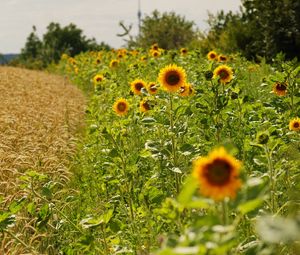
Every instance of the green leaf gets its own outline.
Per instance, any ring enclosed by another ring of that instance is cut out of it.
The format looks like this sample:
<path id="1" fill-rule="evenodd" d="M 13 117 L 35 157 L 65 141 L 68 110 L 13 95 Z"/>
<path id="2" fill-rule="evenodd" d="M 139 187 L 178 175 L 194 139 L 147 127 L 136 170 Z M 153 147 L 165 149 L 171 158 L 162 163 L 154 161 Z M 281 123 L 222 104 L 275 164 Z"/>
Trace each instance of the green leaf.
<path id="1" fill-rule="evenodd" d="M 260 198 L 256 198 L 258 199 L 255 199 L 248 201 L 245 203 L 241 204 L 238 206 L 238 210 L 244 215 L 258 208 L 264 201 L 264 200 Z"/>
<path id="2" fill-rule="evenodd" d="M 36 207 L 34 202 L 32 202 L 28 204 L 27 207 L 27 212 L 31 214 L 32 215 L 34 215 L 36 210 Z"/>
<path id="3" fill-rule="evenodd" d="M 0 231 L 2 231 L 7 228 L 12 226 L 15 222 L 16 217 L 15 216 L 14 214 L 6 213 L 1 213 L 0 216 Z"/>
<path id="4" fill-rule="evenodd" d="M 172 170 L 170 171 L 177 173 L 182 174 L 182 172 L 178 167 L 174 167 L 170 169 Z"/>
<path id="5" fill-rule="evenodd" d="M 154 118 L 150 117 L 145 117 L 147 118 L 144 118 L 140 121 L 144 124 L 149 124 L 147 125 L 152 124 L 156 123 L 156 120 Z"/>
<path id="6" fill-rule="evenodd" d="M 52 198 L 52 192 L 48 187 L 44 186 L 42 188 L 42 195 L 46 197 L 48 199 Z"/>
<path id="7" fill-rule="evenodd" d="M 105 214 L 101 215 L 98 217 L 89 217 L 82 220 L 81 220 L 80 224 L 81 224 L 83 228 L 88 228 L 100 226 L 102 224 L 107 224 L 109 222 L 113 215 L 114 211 L 113 209 L 109 209 Z"/>
<path id="8" fill-rule="evenodd" d="M 114 148 L 109 152 L 108 156 L 114 158 L 114 157 L 118 157 L 119 155 L 118 150 Z"/>
<path id="9" fill-rule="evenodd" d="M 193 200 L 193 196 L 198 186 L 197 180 L 191 176 L 189 176 L 186 180 L 185 184 L 184 184 L 183 188 L 178 197 L 178 202 L 185 207 L 194 208 L 205 208 L 209 205 L 203 200 Z"/>
<path id="10" fill-rule="evenodd" d="M 23 197 L 17 201 L 13 201 L 9 206 L 9 211 L 14 214 L 20 211 L 23 207 L 26 202 L 26 198 L 24 197 Z"/>

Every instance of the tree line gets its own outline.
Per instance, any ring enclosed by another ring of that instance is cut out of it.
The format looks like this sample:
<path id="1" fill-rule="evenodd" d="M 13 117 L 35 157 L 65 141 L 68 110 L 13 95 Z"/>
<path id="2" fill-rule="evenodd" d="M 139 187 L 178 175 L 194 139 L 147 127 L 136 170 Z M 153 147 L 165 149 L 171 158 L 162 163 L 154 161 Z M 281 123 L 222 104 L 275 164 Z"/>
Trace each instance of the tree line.
<path id="1" fill-rule="evenodd" d="M 218 49 L 226 53 L 239 52 L 245 57 L 252 60 L 257 60 L 263 57 L 270 62 L 276 55 L 280 53 L 288 59 L 300 56 L 300 0 L 241 0 L 241 4 L 240 11 L 236 13 L 231 12 L 225 13 L 222 11 L 215 15 L 209 14 L 207 22 L 209 26 L 208 32 L 200 32 L 193 21 L 189 21 L 185 18 L 173 12 L 168 12 L 162 13 L 155 11 L 149 15 L 145 16 L 142 20 L 139 34 L 135 36 L 131 35 L 131 26 L 127 27 L 121 22 L 120 23 L 125 32 L 118 36 L 123 36 L 125 42 L 123 47 L 132 48 L 148 48 L 154 43 L 165 49 L 177 49 L 182 47 L 197 48 L 204 54 L 213 49 Z M 48 25 L 47 30 L 42 39 L 37 36 L 35 26 L 28 37 L 25 45 L 21 52 L 18 62 L 34 67 L 45 67 L 53 62 L 58 62 L 63 53 L 73 56 L 81 52 L 94 50 L 107 49 L 111 47 L 103 42 L 98 44 L 94 38 L 88 39 L 83 35 L 83 31 L 73 24 L 63 27 L 59 24 L 53 22 Z"/>

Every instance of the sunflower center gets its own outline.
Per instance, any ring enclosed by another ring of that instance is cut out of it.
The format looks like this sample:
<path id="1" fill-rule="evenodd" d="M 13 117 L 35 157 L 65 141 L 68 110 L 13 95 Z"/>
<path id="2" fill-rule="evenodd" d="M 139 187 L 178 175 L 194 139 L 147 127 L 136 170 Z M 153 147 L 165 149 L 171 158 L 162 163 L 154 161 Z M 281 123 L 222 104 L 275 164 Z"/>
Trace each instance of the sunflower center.
<path id="1" fill-rule="evenodd" d="M 135 88 L 137 91 L 141 91 L 142 87 L 143 89 L 143 84 L 141 83 L 137 83 L 135 84 Z"/>
<path id="2" fill-rule="evenodd" d="M 299 128 L 300 126 L 299 122 L 295 122 L 293 126 L 295 127 L 293 128 Z"/>
<path id="3" fill-rule="evenodd" d="M 225 61 L 226 59 L 226 57 L 221 56 L 220 59 L 221 61 Z"/>
<path id="4" fill-rule="evenodd" d="M 166 82 L 170 85 L 172 86 L 177 85 L 180 80 L 180 78 L 179 74 L 175 71 L 171 71 L 167 73 L 166 78 Z"/>
<path id="5" fill-rule="evenodd" d="M 231 165 L 228 162 L 221 159 L 215 159 L 212 163 L 207 165 L 207 169 L 205 174 L 207 178 L 208 181 L 213 185 L 218 185 L 216 186 L 223 185 L 229 182 L 232 169 Z"/>
<path id="6" fill-rule="evenodd" d="M 121 112 L 125 111 L 126 109 L 126 104 L 123 102 L 119 102 L 117 106 L 117 109 Z"/>
<path id="7" fill-rule="evenodd" d="M 96 80 L 98 82 L 102 81 L 102 78 L 101 77 L 97 77 Z"/>
<path id="8" fill-rule="evenodd" d="M 216 55 L 212 53 L 211 55 L 210 53 L 210 58 L 212 59 L 216 58 Z"/>
<path id="9" fill-rule="evenodd" d="M 219 75 L 221 79 L 225 79 L 229 77 L 229 74 L 226 70 L 222 69 L 224 70 L 220 70 Z"/>
<path id="10" fill-rule="evenodd" d="M 287 88 L 285 84 L 279 83 L 276 85 L 276 89 L 280 91 L 285 91 Z"/>

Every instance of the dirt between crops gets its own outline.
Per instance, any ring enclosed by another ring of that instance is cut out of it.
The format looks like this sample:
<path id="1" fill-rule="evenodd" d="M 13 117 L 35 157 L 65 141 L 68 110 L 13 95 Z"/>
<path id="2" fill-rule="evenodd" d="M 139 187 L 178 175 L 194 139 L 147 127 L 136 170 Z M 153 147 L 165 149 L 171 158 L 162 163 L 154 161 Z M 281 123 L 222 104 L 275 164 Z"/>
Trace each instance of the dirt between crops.
<path id="1" fill-rule="evenodd" d="M 0 202 L 7 204 L 16 196 L 22 195 L 22 189 L 19 188 L 20 182 L 19 178 L 28 170 L 38 171 L 60 179 L 60 181 L 67 181 L 70 175 L 68 169 L 69 160 L 76 150 L 76 138 L 84 119 L 85 98 L 80 90 L 71 84 L 63 77 L 43 72 L 10 67 L 0 67 L 0 198 Z"/>

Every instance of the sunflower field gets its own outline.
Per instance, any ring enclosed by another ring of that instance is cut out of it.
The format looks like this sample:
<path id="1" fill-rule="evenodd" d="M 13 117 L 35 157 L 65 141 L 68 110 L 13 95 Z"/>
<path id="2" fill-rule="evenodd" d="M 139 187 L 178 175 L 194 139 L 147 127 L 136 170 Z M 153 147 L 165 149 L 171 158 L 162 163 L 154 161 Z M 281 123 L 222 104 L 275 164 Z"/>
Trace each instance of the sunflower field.
<path id="1" fill-rule="evenodd" d="M 58 67 L 59 71 L 85 92 L 89 100 L 86 115 L 86 127 L 74 159 L 72 170 L 73 175 L 64 195 L 54 186 L 45 186 L 45 180 L 36 174 L 33 188 L 40 207 L 43 227 L 38 230 L 49 235 L 34 248 L 42 254 L 131 254 L 183 255 L 264 254 L 300 254 L 300 244 L 300 68 L 296 61 L 285 62 L 277 58 L 271 64 L 250 62 L 238 55 L 225 55 L 217 51 L 211 51 L 204 57 L 200 51 L 185 49 L 167 51 L 154 44 L 150 49 L 129 50 L 125 49 L 83 53 L 73 58 L 63 54 Z M 0 221 L 0 228 L 7 228 L 9 224 Z"/>

